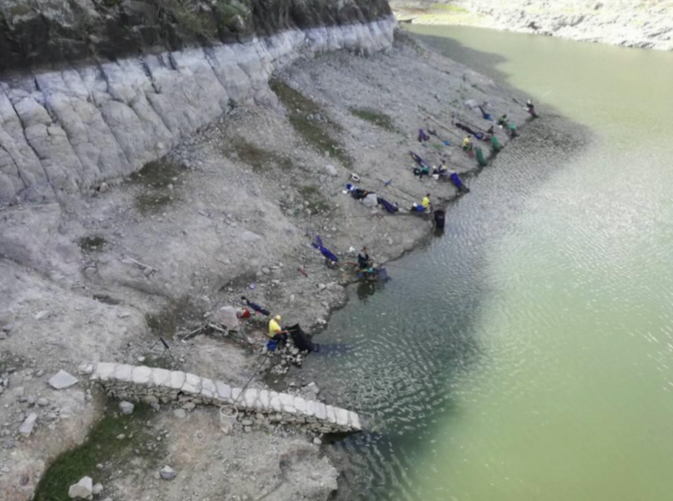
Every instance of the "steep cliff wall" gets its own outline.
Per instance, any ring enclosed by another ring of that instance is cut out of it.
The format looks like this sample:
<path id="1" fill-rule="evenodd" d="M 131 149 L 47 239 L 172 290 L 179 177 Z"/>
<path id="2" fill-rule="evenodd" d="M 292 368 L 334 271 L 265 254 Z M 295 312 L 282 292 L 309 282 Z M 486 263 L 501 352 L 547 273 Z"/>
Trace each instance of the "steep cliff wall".
<path id="1" fill-rule="evenodd" d="M 268 36 L 287 30 L 304 30 L 312 28 L 364 23 L 389 16 L 390 10 L 386 0 L 0 0 L 0 72 L 27 66 L 40 66 L 65 61 L 71 62 L 89 58 L 115 59 L 131 54 L 182 50 L 187 46 L 250 41 L 254 36 Z"/>
<path id="2" fill-rule="evenodd" d="M 0 39 L 0 61 L 14 61 L 22 70 L 0 73 L 0 204 L 18 200 L 42 201 L 57 198 L 61 192 L 71 193 L 129 174 L 168 152 L 180 139 L 215 119 L 237 103 L 273 99 L 266 81 L 274 70 L 304 54 L 343 49 L 368 54 L 391 47 L 395 23 L 385 2 L 272 0 L 210 4 L 209 14 L 225 5 L 239 13 L 206 24 L 202 13 L 180 18 L 173 12 L 149 7 L 168 4 L 166 0 L 143 2 L 106 0 L 97 4 L 87 0 L 25 2 L 16 0 L 1 0 L 3 30 Z M 88 26 L 86 40 L 77 29 L 82 19 L 98 18 Z M 192 6 L 191 0 L 177 0 L 169 5 Z M 49 69 L 40 66 L 50 56 L 53 63 Z M 148 21 L 147 8 L 156 16 Z M 142 18 L 147 24 L 136 24 Z"/>
<path id="3" fill-rule="evenodd" d="M 450 24 L 469 25 L 563 37 L 575 40 L 607 43 L 616 45 L 664 50 L 673 50 L 673 0 L 511 0 L 506 2 L 489 0 L 391 0 L 392 7 L 404 17 L 413 17 L 416 24 Z"/>

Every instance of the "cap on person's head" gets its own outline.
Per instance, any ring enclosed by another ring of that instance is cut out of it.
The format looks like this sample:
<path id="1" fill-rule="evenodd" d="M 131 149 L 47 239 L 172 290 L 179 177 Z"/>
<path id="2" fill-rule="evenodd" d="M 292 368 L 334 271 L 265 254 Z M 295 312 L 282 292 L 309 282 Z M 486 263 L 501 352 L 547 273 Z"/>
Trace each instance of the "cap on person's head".
<path id="1" fill-rule="evenodd" d="M 429 193 L 427 193 L 426 196 L 429 197 L 432 195 Z"/>
<path id="2" fill-rule="evenodd" d="M 274 318 L 274 320 L 279 321 L 281 320 L 281 316 L 280 315 L 276 315 Z"/>

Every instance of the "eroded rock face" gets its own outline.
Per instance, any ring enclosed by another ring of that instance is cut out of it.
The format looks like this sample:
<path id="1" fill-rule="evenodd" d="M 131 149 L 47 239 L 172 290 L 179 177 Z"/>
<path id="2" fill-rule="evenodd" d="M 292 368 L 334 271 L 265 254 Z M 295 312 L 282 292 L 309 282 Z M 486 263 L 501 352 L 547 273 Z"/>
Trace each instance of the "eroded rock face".
<path id="1" fill-rule="evenodd" d="M 250 41 L 254 36 L 268 36 L 287 29 L 301 29 L 367 22 L 391 15 L 387 0 L 221 0 L 216 2 L 194 0 L 0 0 L 0 71 L 94 58 L 113 59 L 131 54 L 180 50 L 188 46 Z"/>

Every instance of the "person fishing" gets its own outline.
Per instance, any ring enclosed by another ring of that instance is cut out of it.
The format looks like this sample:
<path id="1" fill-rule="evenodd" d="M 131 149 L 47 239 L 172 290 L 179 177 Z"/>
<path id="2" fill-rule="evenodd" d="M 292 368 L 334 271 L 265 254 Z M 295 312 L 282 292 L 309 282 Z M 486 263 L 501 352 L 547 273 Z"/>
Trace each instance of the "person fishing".
<path id="1" fill-rule="evenodd" d="M 444 207 L 440 207 L 433 212 L 434 219 L 435 225 L 437 230 L 443 230 L 445 226 L 446 208 Z"/>
<path id="2" fill-rule="evenodd" d="M 448 168 L 446 165 L 444 160 L 442 160 L 439 166 L 435 169 L 434 170 L 433 174 L 434 174 L 440 177 L 444 177 L 448 176 L 449 172 Z"/>
<path id="3" fill-rule="evenodd" d="M 538 116 L 535 109 L 535 105 L 533 103 L 529 98 L 526 103 L 526 108 L 529 114 L 534 118 L 538 118 Z"/>
<path id="4" fill-rule="evenodd" d="M 425 212 L 430 210 L 431 203 L 430 202 L 430 196 L 432 196 L 428 193 L 422 200 L 421 204 L 413 203 L 410 209 L 409 208 L 410 212 Z"/>
<path id="5" fill-rule="evenodd" d="M 367 269 L 365 268 L 370 268 L 373 266 L 373 262 L 370 258 L 367 247 L 366 246 L 361 249 L 358 255 L 358 266 L 360 270 Z"/>
<path id="6" fill-rule="evenodd" d="M 278 345 L 283 347 L 286 343 L 288 338 L 288 332 L 280 327 L 281 315 L 276 315 L 269 321 L 268 332 L 268 337 Z"/>
<path id="7" fill-rule="evenodd" d="M 421 167 L 414 167 L 413 171 L 414 175 L 419 176 L 417 177 L 421 178 L 424 176 L 429 176 L 430 172 L 430 168 L 428 165 L 424 165 Z"/>
<path id="8" fill-rule="evenodd" d="M 507 125 L 508 125 L 509 121 L 507 114 L 504 114 L 498 119 L 497 124 L 498 125 L 502 128 Z"/>
<path id="9" fill-rule="evenodd" d="M 462 143 L 462 149 L 467 152 L 471 152 L 473 149 L 473 145 L 471 139 L 472 135 L 467 135 L 464 139 Z"/>
<path id="10" fill-rule="evenodd" d="M 312 244 L 314 248 L 318 249 L 321 253 L 325 259 L 326 264 L 330 267 L 335 267 L 339 260 L 337 256 L 323 245 L 322 239 L 318 236 L 316 236 L 316 241 Z"/>
<path id="11" fill-rule="evenodd" d="M 427 193 L 425 197 L 422 200 L 422 206 L 425 211 L 429 210 L 431 205 L 430 198 L 431 197 L 430 193 Z"/>
<path id="12" fill-rule="evenodd" d="M 512 123 L 511 122 L 508 126 L 509 131 L 509 135 L 511 139 L 518 137 L 519 135 L 516 124 Z"/>

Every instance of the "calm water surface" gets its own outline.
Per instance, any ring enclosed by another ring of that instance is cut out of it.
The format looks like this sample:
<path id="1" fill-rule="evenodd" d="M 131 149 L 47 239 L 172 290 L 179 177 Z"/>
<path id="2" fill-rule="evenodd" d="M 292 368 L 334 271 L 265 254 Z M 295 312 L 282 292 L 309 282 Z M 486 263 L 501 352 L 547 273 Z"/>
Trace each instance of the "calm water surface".
<path id="1" fill-rule="evenodd" d="M 344 471 L 342 498 L 355 500 L 566 501 L 669 501 L 673 495 L 673 225 L 673 55 L 469 28 L 413 27 L 433 47 L 536 100 L 543 117 L 471 184 L 472 192 L 450 208 L 446 234 L 389 267 L 393 280 L 380 289 L 352 288 L 350 305 L 335 314 L 320 342 L 341 347 L 309 359 L 303 375 L 318 382 L 330 399 L 361 412 L 369 421 L 371 432 L 339 442 L 332 453 Z"/>

